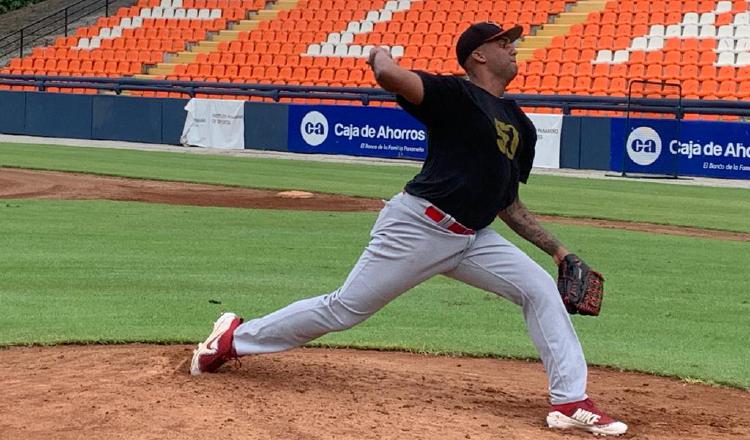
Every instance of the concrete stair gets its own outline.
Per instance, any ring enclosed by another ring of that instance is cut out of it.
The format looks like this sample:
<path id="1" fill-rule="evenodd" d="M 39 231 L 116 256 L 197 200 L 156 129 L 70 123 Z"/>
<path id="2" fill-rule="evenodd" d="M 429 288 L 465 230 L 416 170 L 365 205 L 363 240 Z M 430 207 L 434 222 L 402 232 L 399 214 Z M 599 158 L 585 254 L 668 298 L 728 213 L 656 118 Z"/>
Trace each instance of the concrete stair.
<path id="1" fill-rule="evenodd" d="M 517 52 L 517 60 L 529 60 L 533 58 L 533 53 L 537 48 L 548 47 L 555 36 L 567 34 L 573 25 L 585 22 L 589 13 L 596 11 L 604 11 L 607 1 L 605 0 L 581 0 L 572 6 L 570 10 L 562 13 L 554 17 L 554 23 L 545 24 L 532 36 L 525 37 L 523 41 L 518 45 Z"/>
<path id="2" fill-rule="evenodd" d="M 212 36 L 210 40 L 204 40 L 193 46 L 187 51 L 180 52 L 167 61 L 156 65 L 155 67 L 149 68 L 146 76 L 152 77 L 158 75 L 171 75 L 174 71 L 175 66 L 179 64 L 187 64 L 195 61 L 199 53 L 208 53 L 217 51 L 220 43 L 224 41 L 233 41 L 238 39 L 241 32 L 254 30 L 258 27 L 261 21 L 266 21 L 275 19 L 278 15 L 280 11 L 292 9 L 297 6 L 300 0 L 279 0 L 271 5 L 267 5 L 267 9 L 257 11 L 253 16 L 248 19 L 242 20 L 231 26 L 231 29 L 225 29 Z"/>

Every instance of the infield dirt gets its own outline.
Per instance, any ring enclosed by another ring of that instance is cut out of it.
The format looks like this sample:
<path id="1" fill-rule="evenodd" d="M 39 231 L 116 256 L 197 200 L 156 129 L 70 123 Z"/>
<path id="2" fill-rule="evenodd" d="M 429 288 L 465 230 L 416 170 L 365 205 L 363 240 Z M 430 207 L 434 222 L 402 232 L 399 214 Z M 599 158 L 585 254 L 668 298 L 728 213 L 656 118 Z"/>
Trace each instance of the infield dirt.
<path id="1" fill-rule="evenodd" d="M 553 439 L 594 438 L 588 434 L 553 432 L 545 427 L 547 378 L 540 363 L 509 360 L 439 357 L 404 353 L 331 349 L 299 349 L 285 353 L 244 358 L 241 365 L 225 365 L 218 374 L 191 377 L 187 372 L 192 346 L 164 346 L 144 345 L 93 346 L 15 347 L 0 350 L 0 384 L 4 395 L 0 402 L 0 439 L 211 439 L 222 438 L 267 439 Z M 600 406 L 632 427 L 623 438 L 663 440 L 750 438 L 750 392 L 608 369 L 591 368 L 589 393 Z M 206 185 L 135 180 L 66 173 L 5 169 L 0 169 L 0 198 L 109 199 L 206 206 L 343 211 L 378 210 L 383 201 L 321 194 L 293 194 Z M 750 241 L 750 235 L 642 224 L 545 217 L 541 220 L 736 240 Z"/>

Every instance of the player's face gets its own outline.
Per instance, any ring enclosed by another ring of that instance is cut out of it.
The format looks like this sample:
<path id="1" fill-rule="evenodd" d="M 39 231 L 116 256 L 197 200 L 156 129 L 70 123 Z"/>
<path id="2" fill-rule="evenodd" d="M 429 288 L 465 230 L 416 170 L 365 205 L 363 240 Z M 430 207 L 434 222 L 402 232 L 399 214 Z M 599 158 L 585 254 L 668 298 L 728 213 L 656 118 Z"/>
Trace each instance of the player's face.
<path id="1" fill-rule="evenodd" d="M 500 38 L 484 44 L 483 47 L 487 60 L 487 64 L 491 71 L 509 82 L 515 77 L 518 71 L 518 67 L 516 63 L 516 56 L 517 52 L 513 43 L 505 38 Z"/>

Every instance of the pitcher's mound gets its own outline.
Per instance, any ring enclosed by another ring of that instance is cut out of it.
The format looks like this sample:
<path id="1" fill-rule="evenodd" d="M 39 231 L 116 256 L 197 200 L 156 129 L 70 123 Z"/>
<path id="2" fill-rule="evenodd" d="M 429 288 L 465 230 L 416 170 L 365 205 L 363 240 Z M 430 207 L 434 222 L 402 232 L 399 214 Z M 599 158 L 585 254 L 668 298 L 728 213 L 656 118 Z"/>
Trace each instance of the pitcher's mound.
<path id="1" fill-rule="evenodd" d="M 594 439 L 590 434 L 555 432 L 545 427 L 547 381 L 540 363 L 504 360 L 439 357 L 393 352 L 317 349 L 300 349 L 285 353 L 242 358 L 242 365 L 227 365 L 217 373 L 192 377 L 187 373 L 193 346 L 128 345 L 124 346 L 73 346 L 12 348 L 0 351 L 0 374 L 2 386 L 0 438 L 5 439 L 211 439 L 224 438 L 272 440 L 327 439 L 511 439 L 515 440 Z M 632 426 L 625 438 L 663 440 L 747 438 L 750 421 L 749 392 L 681 382 L 677 380 L 592 368 L 590 372 L 590 395 L 602 408 Z"/>

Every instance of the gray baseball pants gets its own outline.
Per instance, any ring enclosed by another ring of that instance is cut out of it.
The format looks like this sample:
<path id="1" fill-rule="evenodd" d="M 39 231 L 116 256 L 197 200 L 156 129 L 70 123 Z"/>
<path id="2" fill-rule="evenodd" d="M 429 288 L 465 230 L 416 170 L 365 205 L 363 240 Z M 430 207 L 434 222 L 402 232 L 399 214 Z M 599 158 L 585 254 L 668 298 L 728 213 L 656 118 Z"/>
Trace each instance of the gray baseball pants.
<path id="1" fill-rule="evenodd" d="M 558 293 L 555 282 L 548 273 L 524 253 L 488 226 L 472 235 L 459 235 L 446 229 L 454 220 L 449 216 L 438 223 L 424 215 L 430 202 L 402 192 L 386 203 L 371 231 L 371 240 L 343 285 L 332 293 L 298 301 L 266 316 L 248 321 L 237 328 L 234 334 L 234 346 L 239 355 L 279 352 L 300 346 L 329 332 L 345 330 L 365 320 L 404 292 L 435 275 L 442 274 L 503 297 L 521 306 L 529 333 L 539 353 L 548 376 L 552 404 L 568 403 L 586 398 L 587 365 L 575 331 Z"/>

